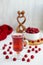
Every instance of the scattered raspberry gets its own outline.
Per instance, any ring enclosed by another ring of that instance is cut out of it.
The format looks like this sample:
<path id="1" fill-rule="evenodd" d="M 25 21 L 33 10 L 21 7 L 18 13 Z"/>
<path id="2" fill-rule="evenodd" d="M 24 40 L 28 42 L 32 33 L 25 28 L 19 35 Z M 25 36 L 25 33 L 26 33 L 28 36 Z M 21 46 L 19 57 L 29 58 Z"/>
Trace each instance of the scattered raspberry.
<path id="1" fill-rule="evenodd" d="M 30 41 L 33 43 L 34 43 L 34 41 Z"/>
<path id="2" fill-rule="evenodd" d="M 43 38 L 40 39 L 43 41 Z"/>
<path id="3" fill-rule="evenodd" d="M 26 59 L 28 57 L 26 53 L 24 56 Z"/>
<path id="4" fill-rule="evenodd" d="M 34 55 L 31 55 L 31 59 L 34 59 Z"/>
<path id="5" fill-rule="evenodd" d="M 24 43 L 24 47 L 26 47 L 27 43 L 26 40 Z"/>
<path id="6" fill-rule="evenodd" d="M 36 49 L 32 48 L 32 52 L 33 51 Z"/>
<path id="7" fill-rule="evenodd" d="M 41 51 L 41 48 L 38 48 L 39 51 Z"/>
<path id="8" fill-rule="evenodd" d="M 10 51 L 9 54 L 12 54 L 14 52 Z"/>
<path id="9" fill-rule="evenodd" d="M 13 57 L 13 61 L 16 61 L 18 59 L 14 58 Z"/>
<path id="10" fill-rule="evenodd" d="M 25 61 L 25 58 L 22 58 L 22 61 Z"/>
<path id="11" fill-rule="evenodd" d="M 24 47 L 26 47 L 26 44 L 24 44 Z"/>
<path id="12" fill-rule="evenodd" d="M 2 47 L 3 51 L 5 48 L 6 47 Z"/>
<path id="13" fill-rule="evenodd" d="M 30 53 L 30 50 L 27 50 L 28 53 Z"/>
<path id="14" fill-rule="evenodd" d="M 35 53 L 38 53 L 38 50 L 35 50 Z"/>
<path id="15" fill-rule="evenodd" d="M 11 45 L 12 45 L 12 42 L 8 43 Z"/>
<path id="16" fill-rule="evenodd" d="M 27 62 L 30 62 L 30 59 L 28 57 Z"/>
<path id="17" fill-rule="evenodd" d="M 9 49 L 11 49 L 11 46 L 9 46 Z"/>
<path id="18" fill-rule="evenodd" d="M 7 51 L 10 51 L 10 49 L 7 49 Z"/>
<path id="19" fill-rule="evenodd" d="M 6 55 L 5 59 L 9 59 L 9 57 L 10 56 Z"/>
<path id="20" fill-rule="evenodd" d="M 27 33 L 34 34 L 39 32 L 39 29 L 37 28 L 28 27 L 25 32 Z"/>
<path id="21" fill-rule="evenodd" d="M 31 48 L 31 46 L 28 47 Z"/>
<path id="22" fill-rule="evenodd" d="M 8 46 L 6 45 L 8 44 L 4 44 L 4 47 Z"/>
<path id="23" fill-rule="evenodd" d="M 5 51 L 2 53 L 5 55 L 8 53 Z"/>
<path id="24" fill-rule="evenodd" d="M 37 40 L 37 42 L 40 42 L 40 40 Z"/>
<path id="25" fill-rule="evenodd" d="M 37 48 L 37 46 L 34 47 Z"/>

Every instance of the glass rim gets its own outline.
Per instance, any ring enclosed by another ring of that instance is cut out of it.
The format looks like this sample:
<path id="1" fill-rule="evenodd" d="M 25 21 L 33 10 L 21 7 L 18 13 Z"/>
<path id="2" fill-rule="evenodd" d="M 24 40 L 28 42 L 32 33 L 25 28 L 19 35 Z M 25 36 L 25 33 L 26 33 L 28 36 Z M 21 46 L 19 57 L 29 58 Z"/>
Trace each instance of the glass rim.
<path id="1" fill-rule="evenodd" d="M 21 38 L 25 36 L 21 33 L 15 33 L 11 35 L 13 36 L 11 37 L 16 38 Z"/>

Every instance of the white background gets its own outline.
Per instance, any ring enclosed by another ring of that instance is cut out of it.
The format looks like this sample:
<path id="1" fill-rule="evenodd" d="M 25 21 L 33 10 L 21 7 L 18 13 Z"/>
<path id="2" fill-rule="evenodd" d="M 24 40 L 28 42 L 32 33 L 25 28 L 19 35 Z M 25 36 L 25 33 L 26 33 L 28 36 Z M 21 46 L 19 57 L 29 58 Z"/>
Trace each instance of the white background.
<path id="1" fill-rule="evenodd" d="M 0 0 L 0 24 L 1 26 L 4 22 L 5 23 L 9 24 L 15 28 L 17 25 L 18 24 L 16 19 L 17 17 L 17 11 L 20 10 L 20 11 L 25 10 L 26 14 L 25 15 L 27 19 L 25 24 L 27 25 L 25 26 L 33 26 L 37 27 L 41 29 L 43 29 L 42 25 L 43 27 L 43 0 Z"/>

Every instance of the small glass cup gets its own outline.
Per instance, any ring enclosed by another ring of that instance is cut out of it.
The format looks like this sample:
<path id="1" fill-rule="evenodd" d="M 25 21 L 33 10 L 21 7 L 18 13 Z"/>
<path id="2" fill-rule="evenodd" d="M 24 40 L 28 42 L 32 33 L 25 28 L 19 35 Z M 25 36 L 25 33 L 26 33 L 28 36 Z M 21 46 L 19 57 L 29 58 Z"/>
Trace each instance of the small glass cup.
<path id="1" fill-rule="evenodd" d="M 14 33 L 16 34 L 12 35 L 12 37 L 13 49 L 13 50 L 18 54 L 16 55 L 20 57 L 20 53 L 23 49 L 24 47 L 24 43 L 25 41 L 28 42 L 26 40 L 24 41 L 24 35 L 21 33 Z M 18 58 L 19 57 L 17 57 L 17 58 Z"/>

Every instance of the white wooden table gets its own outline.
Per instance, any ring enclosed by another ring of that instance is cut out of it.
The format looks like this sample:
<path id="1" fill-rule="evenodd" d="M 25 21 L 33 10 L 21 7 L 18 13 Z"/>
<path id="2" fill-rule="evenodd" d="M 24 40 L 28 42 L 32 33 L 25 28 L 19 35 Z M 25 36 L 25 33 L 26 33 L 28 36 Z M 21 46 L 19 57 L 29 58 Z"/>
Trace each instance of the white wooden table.
<path id="1" fill-rule="evenodd" d="M 5 59 L 3 54 L 1 53 L 3 52 L 2 48 L 3 44 L 9 44 L 10 40 L 11 42 L 12 40 L 11 36 L 13 33 L 9 35 L 5 40 L 1 41 L 0 42 L 0 65 L 3 65 L 1 64 L 6 65 L 43 65 L 43 44 L 39 45 L 38 45 L 42 50 L 38 53 L 37 54 L 33 52 L 32 52 L 28 55 L 34 54 L 35 58 L 29 62 L 24 61 L 26 62 L 24 62 L 20 60 L 18 60 L 14 62 L 11 58 L 10 56 L 10 59 L 7 60 Z M 26 49 L 25 48 L 22 52 L 22 55 L 25 53 Z"/>

